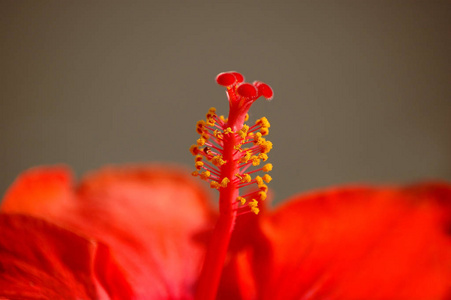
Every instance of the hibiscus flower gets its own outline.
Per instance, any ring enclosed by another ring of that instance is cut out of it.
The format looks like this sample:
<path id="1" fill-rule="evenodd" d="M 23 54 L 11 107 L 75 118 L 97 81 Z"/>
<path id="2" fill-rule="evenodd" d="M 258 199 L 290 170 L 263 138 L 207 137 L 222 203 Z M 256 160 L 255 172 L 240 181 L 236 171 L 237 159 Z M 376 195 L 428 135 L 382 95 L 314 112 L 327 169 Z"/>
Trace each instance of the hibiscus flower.
<path id="1" fill-rule="evenodd" d="M 245 125 L 248 109 L 260 95 L 270 100 L 273 95 L 271 88 L 262 82 L 245 83 L 242 75 L 234 71 L 218 75 L 217 82 L 226 87 L 230 107 L 229 118 L 218 116 L 213 108 L 208 111 L 205 121 L 198 122 L 196 129 L 201 138 L 190 149 L 195 157 L 195 176 L 207 181 L 219 196 L 219 211 L 212 205 L 211 196 L 200 182 L 179 167 L 155 165 L 111 166 L 87 175 L 76 185 L 69 169 L 64 166 L 34 168 L 20 175 L 6 193 L 0 208 L 0 299 L 422 299 L 449 299 L 451 295 L 451 185 L 444 182 L 425 182 L 410 186 L 343 186 L 296 195 L 274 210 L 268 209 L 267 185 L 271 180 L 270 175 L 256 175 L 272 170 L 272 165 L 266 162 L 272 143 L 266 140 L 270 125 L 266 118 L 261 118 L 252 126 Z"/>

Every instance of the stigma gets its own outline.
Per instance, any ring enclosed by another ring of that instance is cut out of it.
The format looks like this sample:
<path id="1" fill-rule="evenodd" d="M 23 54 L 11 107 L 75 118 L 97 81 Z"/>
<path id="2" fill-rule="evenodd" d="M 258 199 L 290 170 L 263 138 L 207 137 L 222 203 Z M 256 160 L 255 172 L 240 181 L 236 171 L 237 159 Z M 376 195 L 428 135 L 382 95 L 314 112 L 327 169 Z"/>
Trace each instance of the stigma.
<path id="1" fill-rule="evenodd" d="M 259 211 L 258 204 L 266 199 L 268 189 L 267 185 L 272 179 L 269 174 L 261 174 L 272 170 L 272 164 L 266 162 L 273 144 L 265 138 L 269 133 L 270 124 L 266 117 L 259 118 L 252 126 L 243 123 L 249 120 L 248 111 L 255 100 L 262 96 L 268 100 L 272 100 L 273 92 L 270 86 L 257 80 L 251 84 L 244 82 L 244 78 L 240 73 L 234 72 L 219 73 L 216 79 L 217 83 L 225 87 L 229 103 L 229 114 L 227 118 L 216 115 L 216 109 L 212 107 L 208 110 L 205 120 L 198 121 L 196 125 L 196 131 L 200 136 L 195 144 L 191 146 L 190 151 L 195 158 L 195 170 L 192 174 L 210 183 L 210 187 L 219 191 L 220 195 L 220 208 L 240 214 L 252 212 L 258 215 Z"/>

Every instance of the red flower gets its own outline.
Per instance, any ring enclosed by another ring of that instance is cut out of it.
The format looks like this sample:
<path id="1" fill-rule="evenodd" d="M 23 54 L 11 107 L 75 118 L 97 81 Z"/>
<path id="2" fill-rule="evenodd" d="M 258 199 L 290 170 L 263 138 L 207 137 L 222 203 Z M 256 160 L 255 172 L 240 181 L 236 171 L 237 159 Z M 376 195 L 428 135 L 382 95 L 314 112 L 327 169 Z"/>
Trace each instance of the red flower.
<path id="1" fill-rule="evenodd" d="M 111 167 L 86 176 L 75 187 L 67 167 L 43 167 L 30 170 L 21 175 L 7 192 L 0 207 L 0 299 L 193 299 L 207 299 L 216 297 L 220 299 L 448 299 L 451 295 L 451 184 L 433 182 L 404 187 L 342 187 L 295 196 L 273 211 L 266 209 L 266 183 L 272 179 L 267 175 L 255 177 L 255 172 L 271 170 L 272 164 L 259 169 L 258 164 L 266 159 L 272 144 L 263 138 L 268 132 L 269 122 L 262 117 L 252 128 L 243 125 L 248 108 L 260 95 L 271 99 L 273 91 L 264 83 L 246 84 L 240 74 L 232 72 L 218 75 L 217 82 L 227 87 L 231 112 L 228 119 L 216 116 L 215 110 L 210 110 L 205 121 L 198 123 L 197 129 L 201 137 L 191 150 L 196 156 L 196 175 L 210 182 L 211 186 L 219 191 L 219 215 L 209 203 L 209 194 L 183 170 L 166 166 L 145 166 Z"/>

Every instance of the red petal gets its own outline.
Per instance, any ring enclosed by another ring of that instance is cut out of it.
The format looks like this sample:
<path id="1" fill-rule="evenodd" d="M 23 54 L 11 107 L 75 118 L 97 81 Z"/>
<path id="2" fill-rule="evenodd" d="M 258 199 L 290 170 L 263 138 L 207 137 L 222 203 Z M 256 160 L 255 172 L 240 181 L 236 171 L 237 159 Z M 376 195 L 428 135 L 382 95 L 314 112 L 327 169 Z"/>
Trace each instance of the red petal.
<path id="1" fill-rule="evenodd" d="M 261 228 L 264 236 L 255 241 L 257 245 L 247 261 L 254 269 L 259 299 L 423 299 L 442 299 L 450 295 L 451 271 L 451 241 L 448 233 L 450 222 L 451 185 L 425 184 L 418 187 L 404 189 L 394 188 L 341 188 L 296 197 L 278 210 L 271 216 L 262 219 Z"/>
<path id="2" fill-rule="evenodd" d="M 192 292 L 193 286 L 198 274 L 204 250 L 203 245 L 196 241 L 195 236 L 210 228 L 211 214 L 204 191 L 186 172 L 171 168 L 150 166 L 148 167 L 135 167 L 109 168 L 90 175 L 82 182 L 76 194 L 63 209 L 55 210 L 51 207 L 30 211 L 35 214 L 101 241 L 110 247 L 112 255 L 123 268 L 138 298 L 161 299 L 188 297 Z M 53 180 L 40 180 L 41 184 L 32 188 L 26 188 L 18 182 L 16 186 L 24 188 L 19 194 L 24 196 L 15 198 L 33 200 L 34 195 L 42 195 L 42 190 L 52 189 L 55 185 Z M 9 198 L 8 208 L 15 207 L 16 212 L 21 208 L 14 205 L 14 198 Z M 41 169 L 43 178 L 48 178 L 45 169 Z M 26 214 L 30 206 L 20 206 Z M 23 175 L 19 181 L 27 179 Z M 26 197 L 26 193 L 30 193 L 31 197 Z"/>
<path id="3" fill-rule="evenodd" d="M 56 166 L 54 167 L 39 167 L 31 169 L 21 174 L 7 191 L 1 204 L 1 211 L 11 213 L 24 213 L 38 215 L 51 213 L 58 213 L 66 205 L 72 201 L 73 195 L 71 170 L 64 166 Z"/>
<path id="4" fill-rule="evenodd" d="M 83 181 L 78 192 L 79 199 L 78 209 L 70 221 L 73 225 L 109 244 L 120 264 L 125 266 L 132 285 L 137 291 L 139 297 L 153 299 L 184 298 L 189 296 L 197 277 L 204 250 L 195 240 L 196 235 L 207 229 L 210 213 L 204 192 L 192 179 L 183 173 L 155 167 L 143 168 L 107 168 L 89 176 Z"/>
<path id="5" fill-rule="evenodd" d="M 111 299 L 130 299 L 128 283 L 124 279 L 112 261 L 103 255 L 106 249 L 73 233 L 38 219 L 27 216 L 17 215 L 0 214 L 0 268 L 1 272 L 0 281 L 0 298 L 19 299 L 98 299 L 100 295 L 106 296 L 105 292 L 98 284 L 94 272 L 99 257 L 102 257 L 102 265 L 111 271 L 108 279 L 102 279 L 106 286 L 114 284 L 121 288 L 121 293 L 114 295 L 110 294 Z"/>

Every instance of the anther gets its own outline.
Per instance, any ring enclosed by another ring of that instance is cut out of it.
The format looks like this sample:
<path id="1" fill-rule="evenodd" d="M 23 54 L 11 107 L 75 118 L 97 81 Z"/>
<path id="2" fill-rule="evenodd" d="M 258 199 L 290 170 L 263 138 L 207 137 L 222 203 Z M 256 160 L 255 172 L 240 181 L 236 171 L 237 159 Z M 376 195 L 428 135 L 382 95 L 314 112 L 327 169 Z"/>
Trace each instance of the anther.
<path id="1" fill-rule="evenodd" d="M 254 166 L 258 166 L 260 163 L 260 158 L 259 160 L 258 156 L 252 156 L 251 158 L 253 167 Z"/>
<path id="2" fill-rule="evenodd" d="M 219 167 L 226 163 L 222 158 L 221 156 L 217 156 L 213 157 L 211 161 L 212 161 L 212 162 L 215 166 Z"/>
<path id="3" fill-rule="evenodd" d="M 196 126 L 196 130 L 198 134 L 202 134 L 204 132 L 205 128 L 205 121 L 201 120 L 197 122 Z"/>
<path id="4" fill-rule="evenodd" d="M 263 185 L 263 181 L 262 177 L 258 176 L 256 176 L 255 179 L 256 182 L 259 187 L 262 185 Z"/>
<path id="5" fill-rule="evenodd" d="M 196 162 L 195 163 L 195 167 L 198 171 L 201 170 L 204 165 L 204 163 L 200 161 Z"/>
<path id="6" fill-rule="evenodd" d="M 217 181 L 211 181 L 210 183 L 210 187 L 213 188 L 217 189 L 221 186 L 220 185 Z"/>
<path id="7" fill-rule="evenodd" d="M 226 134 L 233 133 L 232 129 L 229 127 L 225 129 L 223 133 Z"/>
<path id="8" fill-rule="evenodd" d="M 205 145 L 206 141 L 205 139 L 201 138 L 200 137 L 197 141 L 197 145 L 200 146 L 201 146 Z"/>
<path id="9" fill-rule="evenodd" d="M 191 155 L 197 155 L 199 153 L 199 149 L 197 145 L 192 145 L 189 150 L 191 150 L 189 151 L 193 154 Z"/>
<path id="10" fill-rule="evenodd" d="M 205 171 L 200 174 L 200 178 L 204 180 L 206 180 L 211 176 L 211 172 L 207 170 L 208 171 Z"/>
<path id="11" fill-rule="evenodd" d="M 267 183 L 269 183 L 272 179 L 272 177 L 270 175 L 266 174 L 261 178 Z"/>
<path id="12" fill-rule="evenodd" d="M 246 163 L 250 160 L 248 159 L 251 159 L 252 152 L 250 151 L 246 151 L 246 153 L 240 160 L 241 163 Z"/>
<path id="13" fill-rule="evenodd" d="M 221 140 L 223 139 L 223 134 L 218 130 L 214 130 L 213 134 L 216 139 Z"/>
<path id="14" fill-rule="evenodd" d="M 258 141 L 262 139 L 262 133 L 258 132 L 253 136 L 254 144 L 258 144 L 256 143 L 260 142 Z"/>
<path id="15" fill-rule="evenodd" d="M 252 200 L 248 205 L 251 207 L 257 207 L 258 205 L 258 201 L 256 199 L 252 199 Z"/>
<path id="16" fill-rule="evenodd" d="M 228 183 L 230 182 L 230 178 L 229 180 L 226 176 L 225 178 L 223 178 L 220 184 L 221 187 L 226 188 Z"/>
<path id="17" fill-rule="evenodd" d="M 262 191 L 260 191 L 259 193 L 258 191 L 259 199 L 263 201 L 266 200 L 267 196 L 266 192 Z"/>
<path id="18" fill-rule="evenodd" d="M 243 183 L 247 183 L 251 182 L 252 179 L 250 175 L 248 174 L 243 174 L 241 177 L 241 182 Z"/>
<path id="19" fill-rule="evenodd" d="M 237 201 L 239 201 L 241 205 L 244 205 L 246 203 L 246 199 L 243 197 L 239 197 L 241 196 L 237 197 Z"/>
<path id="20" fill-rule="evenodd" d="M 265 184 L 261 184 L 260 186 L 259 184 L 259 189 L 264 192 L 267 193 L 268 189 L 268 188 Z"/>
<path id="21" fill-rule="evenodd" d="M 260 153 L 258 156 L 261 160 L 266 161 L 268 158 L 267 154 L 263 153 Z"/>
<path id="22" fill-rule="evenodd" d="M 270 126 L 270 124 L 266 117 L 263 117 L 259 119 L 256 122 L 256 124 L 261 126 L 262 127 L 269 128 Z"/>
<path id="23" fill-rule="evenodd" d="M 258 215 L 260 210 L 258 209 L 260 208 L 255 207 L 251 207 L 251 212 L 252 212 L 256 215 Z"/>
<path id="24" fill-rule="evenodd" d="M 267 141 L 265 143 L 261 145 L 262 149 L 262 153 L 269 153 L 272 148 L 273 144 L 271 143 L 273 142 Z"/>
<path id="25" fill-rule="evenodd" d="M 268 172 L 272 170 L 272 165 L 273 164 L 270 163 L 266 164 L 265 167 L 264 165 L 262 169 L 264 172 Z"/>
<path id="26" fill-rule="evenodd" d="M 253 200 L 249 203 L 248 204 L 252 212 L 256 214 L 256 216 L 259 212 L 258 205 L 258 201 L 254 199 L 251 199 Z"/>

